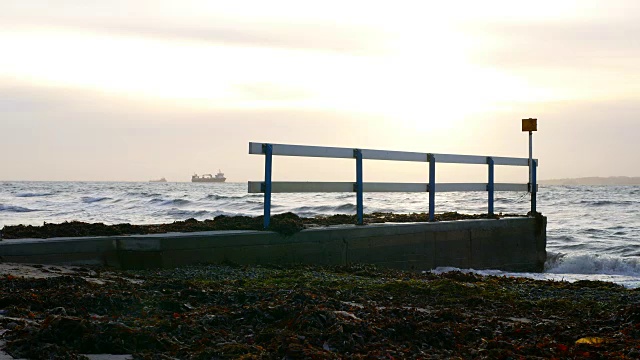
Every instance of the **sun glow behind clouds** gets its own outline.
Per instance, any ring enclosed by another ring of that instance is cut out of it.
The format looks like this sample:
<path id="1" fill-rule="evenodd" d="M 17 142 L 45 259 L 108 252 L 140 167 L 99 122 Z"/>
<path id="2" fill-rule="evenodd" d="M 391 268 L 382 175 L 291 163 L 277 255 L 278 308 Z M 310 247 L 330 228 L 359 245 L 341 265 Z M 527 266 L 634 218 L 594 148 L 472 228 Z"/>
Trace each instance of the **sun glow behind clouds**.
<path id="1" fill-rule="evenodd" d="M 398 1 L 386 2 L 328 0 L 316 3 L 287 0 L 258 1 L 156 0 L 113 1 L 69 0 L 54 2 L 50 0 L 0 0 L 0 128 L 2 133 L 14 134 L 4 148 L 20 146 L 26 151 L 5 156 L 0 177 L 11 179 L 45 179 L 42 174 L 57 174 L 68 179 L 151 179 L 172 174 L 145 173 L 141 169 L 174 169 L 175 179 L 211 161 L 212 154 L 225 153 L 219 165 L 237 180 L 251 178 L 246 151 L 247 140 L 429 152 L 526 156 L 528 147 L 517 126 L 521 117 L 545 118 L 534 149 L 546 161 L 540 173 L 541 178 L 630 174 L 624 163 L 637 163 L 637 142 L 633 138 L 640 85 L 640 44 L 630 35 L 638 32 L 640 2 L 633 0 L 543 0 L 532 2 L 505 0 Z M 374 162 L 366 173 L 389 175 L 394 181 L 415 172 L 417 181 L 424 181 L 424 164 L 405 168 Z M 622 158 L 626 160 L 595 168 L 593 158 Z M 122 170 L 122 163 L 137 152 L 141 165 Z M 336 171 L 330 166 L 316 169 L 329 175 Z M 345 174 L 351 182 L 353 174 L 348 168 Z"/>
<path id="2" fill-rule="evenodd" d="M 12 30 L 0 32 L 0 43 L 5 50 L 0 60 L 0 75 L 32 83 L 81 88 L 144 99 L 159 99 L 206 108 L 266 108 L 319 109 L 374 114 L 397 121 L 399 125 L 421 130 L 438 128 L 445 129 L 455 126 L 464 118 L 477 112 L 491 110 L 499 103 L 511 101 L 523 102 L 546 100 L 556 96 L 550 90 L 538 89 L 525 82 L 494 70 L 475 66 L 469 62 L 472 45 L 466 37 L 441 21 L 424 22 L 410 21 L 408 25 L 391 23 L 389 53 L 358 55 L 305 49 L 247 46 L 118 35 L 90 32 L 76 32 L 59 28 L 31 28 L 17 27 Z"/>

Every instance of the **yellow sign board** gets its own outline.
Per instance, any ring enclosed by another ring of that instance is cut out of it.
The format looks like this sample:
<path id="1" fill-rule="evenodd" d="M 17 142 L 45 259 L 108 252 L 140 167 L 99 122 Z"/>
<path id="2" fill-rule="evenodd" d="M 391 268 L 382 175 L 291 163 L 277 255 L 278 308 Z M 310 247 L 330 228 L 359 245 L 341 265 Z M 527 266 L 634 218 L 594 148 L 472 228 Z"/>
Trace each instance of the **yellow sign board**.
<path id="1" fill-rule="evenodd" d="M 537 119 L 531 118 L 527 119 L 522 119 L 522 131 L 537 131 Z"/>

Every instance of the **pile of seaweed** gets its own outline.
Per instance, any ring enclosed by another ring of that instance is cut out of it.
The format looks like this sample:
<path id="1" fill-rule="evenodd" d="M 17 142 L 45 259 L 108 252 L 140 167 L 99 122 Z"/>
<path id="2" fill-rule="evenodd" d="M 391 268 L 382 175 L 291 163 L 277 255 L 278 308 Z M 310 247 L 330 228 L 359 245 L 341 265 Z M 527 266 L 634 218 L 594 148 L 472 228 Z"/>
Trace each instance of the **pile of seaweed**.
<path id="1" fill-rule="evenodd" d="M 627 289 L 611 283 L 584 281 L 569 283 L 505 277 L 484 277 L 468 273 L 454 272 L 442 274 L 403 272 L 359 265 L 346 267 L 296 267 L 286 268 L 219 266 L 199 266 L 160 271 L 94 272 L 79 270 L 78 275 L 38 279 L 26 279 L 7 275 L 0 277 L 0 335 L 6 342 L 6 349 L 12 356 L 39 359 L 71 359 L 83 354 L 132 354 L 137 359 L 259 359 L 339 359 L 346 358 L 401 359 L 410 358 L 433 359 L 572 359 L 576 358 L 623 359 L 640 358 L 640 291 Z"/>
<path id="2" fill-rule="evenodd" d="M 41 226 L 24 225 L 6 226 L 2 229 L 0 238 L 5 239 L 68 237 L 130 235 L 137 234 L 152 234 L 174 232 L 189 232 L 223 230 L 263 230 L 263 217 L 235 216 L 221 216 L 201 221 L 192 218 L 184 221 L 177 221 L 168 224 L 134 225 L 126 223 L 122 224 L 108 225 L 101 223 L 90 223 L 74 221 L 59 223 L 45 223 Z M 318 226 L 325 226 L 357 223 L 356 215 L 346 215 L 342 214 L 304 218 L 289 212 L 272 216 L 269 229 L 286 235 L 291 235 L 307 227 Z M 425 213 L 404 214 L 382 213 L 364 214 L 364 224 L 391 222 L 429 222 L 429 216 Z M 435 221 L 446 221 L 476 219 L 496 219 L 506 216 L 519 216 L 517 215 L 495 215 L 481 214 L 471 215 L 449 212 L 435 215 Z"/>

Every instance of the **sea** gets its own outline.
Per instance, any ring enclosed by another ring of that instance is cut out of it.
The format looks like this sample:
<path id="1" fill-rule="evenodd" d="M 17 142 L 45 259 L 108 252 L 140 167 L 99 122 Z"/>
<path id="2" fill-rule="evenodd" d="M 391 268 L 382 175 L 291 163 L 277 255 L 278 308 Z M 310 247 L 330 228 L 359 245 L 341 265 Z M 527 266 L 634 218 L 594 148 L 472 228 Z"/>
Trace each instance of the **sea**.
<path id="1" fill-rule="evenodd" d="M 0 182 L 0 229 L 7 225 L 38 225 L 68 221 L 101 222 L 107 224 L 127 223 L 140 224 L 166 223 L 193 218 L 200 220 L 211 219 L 219 215 L 261 215 L 263 211 L 263 194 L 248 194 L 246 183 L 177 183 L 107 182 Z M 548 218 L 547 237 L 548 258 L 545 273 L 510 273 L 494 270 L 439 268 L 432 271 L 439 272 L 456 270 L 496 276 L 519 276 L 557 281 L 597 280 L 617 283 L 629 288 L 640 288 L 640 186 L 541 186 L 537 196 L 537 210 Z M 356 210 L 355 193 L 306 193 L 302 194 L 274 194 L 272 198 L 272 213 L 292 212 L 304 217 L 339 214 L 354 214 Z M 364 212 L 422 213 L 428 211 L 428 193 L 364 193 Z M 487 213 L 487 193 L 463 192 L 436 194 L 436 213 L 456 211 L 469 214 Z M 495 199 L 495 213 L 526 214 L 530 209 L 530 195 L 525 193 L 498 192 Z"/>

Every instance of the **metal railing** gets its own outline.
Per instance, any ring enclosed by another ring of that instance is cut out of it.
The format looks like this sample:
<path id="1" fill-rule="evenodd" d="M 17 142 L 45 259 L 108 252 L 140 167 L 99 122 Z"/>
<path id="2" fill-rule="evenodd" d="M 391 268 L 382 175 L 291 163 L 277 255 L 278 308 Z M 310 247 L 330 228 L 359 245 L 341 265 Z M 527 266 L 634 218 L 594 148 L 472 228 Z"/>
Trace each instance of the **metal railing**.
<path id="1" fill-rule="evenodd" d="M 363 224 L 363 192 L 429 192 L 429 220 L 435 222 L 435 192 L 471 192 L 488 191 L 488 214 L 494 215 L 494 191 L 527 191 L 531 193 L 531 214 L 536 215 L 536 169 L 538 165 L 538 159 L 484 156 L 442 154 L 327 147 L 260 143 L 250 142 L 249 147 L 249 154 L 265 155 L 265 181 L 248 181 L 248 193 L 264 193 L 264 228 L 268 227 L 270 222 L 271 202 L 271 193 L 330 192 L 355 192 L 356 196 L 358 224 Z M 272 156 L 286 156 L 336 158 L 350 158 L 356 161 L 356 182 L 302 182 L 272 181 Z M 429 162 L 429 183 L 403 183 L 363 182 L 363 163 L 364 159 L 371 160 L 422 162 Z M 436 163 L 463 164 L 484 164 L 488 166 L 488 183 L 435 183 Z M 530 167 L 531 179 L 528 184 L 494 183 L 494 165 L 525 166 Z"/>

